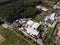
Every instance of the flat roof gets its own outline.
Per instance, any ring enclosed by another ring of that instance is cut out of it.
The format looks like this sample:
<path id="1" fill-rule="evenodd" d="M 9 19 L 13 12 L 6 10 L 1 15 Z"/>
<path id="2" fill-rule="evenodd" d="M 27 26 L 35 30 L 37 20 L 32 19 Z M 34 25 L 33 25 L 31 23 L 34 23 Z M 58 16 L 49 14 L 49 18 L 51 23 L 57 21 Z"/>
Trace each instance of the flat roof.
<path id="1" fill-rule="evenodd" d="M 32 29 L 33 28 L 37 29 L 38 28 L 40 24 L 39 23 L 35 23 L 32 25 Z"/>
<path id="2" fill-rule="evenodd" d="M 31 26 L 34 22 L 30 20 L 27 22 L 27 25 Z"/>
<path id="3" fill-rule="evenodd" d="M 36 37 L 39 33 L 39 32 L 31 28 L 27 28 L 27 33 L 29 33 L 31 35 L 36 35 Z"/>
<path id="4" fill-rule="evenodd" d="M 40 23 L 32 22 L 34 21 L 29 20 L 28 22 L 27 20 L 27 25 L 32 28 L 35 29 L 37 29 L 39 27 Z"/>

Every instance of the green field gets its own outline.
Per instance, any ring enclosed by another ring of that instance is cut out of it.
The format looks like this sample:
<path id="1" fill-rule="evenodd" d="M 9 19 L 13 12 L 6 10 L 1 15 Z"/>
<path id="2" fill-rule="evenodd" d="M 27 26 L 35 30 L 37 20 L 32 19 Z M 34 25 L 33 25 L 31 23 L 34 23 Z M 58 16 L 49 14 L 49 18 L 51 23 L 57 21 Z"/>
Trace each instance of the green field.
<path id="1" fill-rule="evenodd" d="M 0 33 L 6 40 L 2 43 L 0 45 L 15 45 L 18 41 L 20 42 L 16 45 L 31 45 L 29 43 L 24 40 L 20 37 L 19 37 L 14 33 L 8 29 L 6 29 L 1 26 L 0 27 Z"/>

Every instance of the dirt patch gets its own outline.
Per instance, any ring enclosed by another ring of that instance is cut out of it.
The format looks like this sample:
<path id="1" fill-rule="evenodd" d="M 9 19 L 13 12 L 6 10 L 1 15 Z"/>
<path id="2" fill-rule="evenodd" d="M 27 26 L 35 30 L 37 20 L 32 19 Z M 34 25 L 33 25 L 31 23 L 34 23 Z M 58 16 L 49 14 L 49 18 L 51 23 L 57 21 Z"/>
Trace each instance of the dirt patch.
<path id="1" fill-rule="evenodd" d="M 5 39 L 0 33 L 0 44 L 5 41 Z"/>

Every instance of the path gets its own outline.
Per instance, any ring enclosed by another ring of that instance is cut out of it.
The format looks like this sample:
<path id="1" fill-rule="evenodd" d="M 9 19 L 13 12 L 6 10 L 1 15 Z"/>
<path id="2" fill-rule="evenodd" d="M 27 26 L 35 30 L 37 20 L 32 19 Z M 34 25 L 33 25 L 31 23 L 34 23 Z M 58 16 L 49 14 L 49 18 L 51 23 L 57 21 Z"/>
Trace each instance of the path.
<path id="1" fill-rule="evenodd" d="M 17 45 L 20 41 L 21 40 L 17 41 L 15 45 Z"/>

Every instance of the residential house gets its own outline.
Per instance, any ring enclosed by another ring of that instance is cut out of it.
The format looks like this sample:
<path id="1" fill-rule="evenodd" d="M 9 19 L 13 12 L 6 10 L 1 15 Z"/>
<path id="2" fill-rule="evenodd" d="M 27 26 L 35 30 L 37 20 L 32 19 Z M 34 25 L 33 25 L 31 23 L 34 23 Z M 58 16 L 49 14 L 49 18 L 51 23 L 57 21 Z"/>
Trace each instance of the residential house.
<path id="1" fill-rule="evenodd" d="M 58 3 L 52 8 L 56 9 L 60 9 L 60 1 L 56 2 Z"/>
<path id="2" fill-rule="evenodd" d="M 44 20 L 47 25 L 51 27 L 54 27 L 56 23 L 55 22 L 56 20 L 55 13 L 51 14 L 50 16 L 46 16 L 46 18 Z"/>

